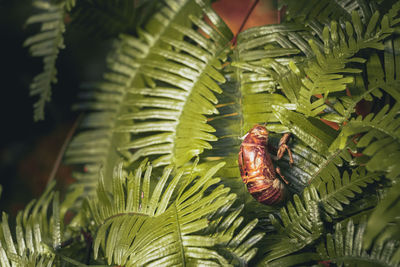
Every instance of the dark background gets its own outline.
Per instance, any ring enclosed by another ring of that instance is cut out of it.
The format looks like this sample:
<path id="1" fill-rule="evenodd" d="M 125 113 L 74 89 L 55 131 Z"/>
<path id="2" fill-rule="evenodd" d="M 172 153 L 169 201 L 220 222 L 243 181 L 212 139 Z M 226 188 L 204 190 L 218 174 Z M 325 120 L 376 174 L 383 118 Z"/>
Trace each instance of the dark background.
<path id="1" fill-rule="evenodd" d="M 14 214 L 33 198 L 38 197 L 46 185 L 58 154 L 69 131 L 78 115 L 70 109 L 75 100 L 80 82 L 91 78 L 96 79 L 96 73 L 101 73 L 104 59 L 101 49 L 103 45 L 95 45 L 93 40 L 78 31 L 71 28 L 71 32 L 67 31 L 65 37 L 65 42 L 67 49 L 62 50 L 57 61 L 58 77 L 58 83 L 53 86 L 52 101 L 46 105 L 45 121 L 33 122 L 33 103 L 37 99 L 29 96 L 29 85 L 35 75 L 41 72 L 43 68 L 42 59 L 31 57 L 27 48 L 22 46 L 25 39 L 38 31 L 37 25 L 25 26 L 25 21 L 34 11 L 29 0 L 20 0 L 16 1 L 2 1 L 0 5 L 1 49 L 2 53 L 1 62 L 1 85 L 3 94 L 0 107 L 1 121 L 0 164 L 0 180 L 3 190 L 0 200 L 0 209 Z M 59 187 L 63 187 L 72 181 L 71 176 L 71 168 L 61 165 L 56 175 Z"/>

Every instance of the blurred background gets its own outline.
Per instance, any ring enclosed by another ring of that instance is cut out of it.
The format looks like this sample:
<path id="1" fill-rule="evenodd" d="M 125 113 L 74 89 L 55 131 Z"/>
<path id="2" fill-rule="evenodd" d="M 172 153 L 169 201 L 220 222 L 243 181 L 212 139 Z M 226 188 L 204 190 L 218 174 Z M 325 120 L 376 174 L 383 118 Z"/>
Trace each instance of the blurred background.
<path id="1" fill-rule="evenodd" d="M 0 0 L 0 25 L 2 34 L 1 49 L 2 83 L 3 97 L 1 97 L 0 182 L 3 188 L 0 200 L 0 209 L 14 215 L 32 199 L 37 198 L 41 194 L 48 181 L 57 157 L 70 130 L 73 126 L 79 115 L 71 110 L 81 83 L 100 79 L 105 67 L 105 59 L 115 34 L 107 31 L 101 31 L 102 24 L 96 21 L 78 19 L 86 14 L 75 11 L 65 17 L 67 30 L 64 36 L 66 49 L 62 50 L 57 60 L 58 82 L 52 89 L 52 101 L 47 104 L 45 112 L 46 120 L 33 123 L 33 104 L 36 99 L 29 97 L 29 85 L 35 75 L 41 72 L 43 67 L 41 58 L 32 58 L 29 54 L 28 49 L 22 46 L 25 39 L 39 30 L 34 26 L 25 26 L 25 20 L 36 11 L 31 6 L 33 0 L 4 1 Z M 243 21 L 255 0 L 215 0 L 213 6 L 216 11 L 225 21 L 234 33 L 238 31 Z M 280 15 L 276 7 L 276 0 L 259 0 L 243 29 L 261 25 L 279 23 Z M 60 164 L 56 174 L 57 185 L 62 191 L 73 181 L 71 167 Z M 105 7 L 100 4 L 93 7 L 93 3 L 104 1 L 78 0 L 75 10 L 88 10 L 92 8 L 101 9 Z M 154 12 L 155 8 L 153 4 L 138 20 L 141 24 Z M 137 25 L 131 25 L 134 30 Z M 129 31 L 129 27 L 123 30 Z"/>

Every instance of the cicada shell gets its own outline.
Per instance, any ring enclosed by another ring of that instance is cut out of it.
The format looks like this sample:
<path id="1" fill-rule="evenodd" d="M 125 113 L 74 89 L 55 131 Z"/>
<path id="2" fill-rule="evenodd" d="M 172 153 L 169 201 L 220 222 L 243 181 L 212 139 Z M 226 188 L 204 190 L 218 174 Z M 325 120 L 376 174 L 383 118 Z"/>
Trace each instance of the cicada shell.
<path id="1" fill-rule="evenodd" d="M 249 193 L 259 202 L 268 205 L 273 205 L 279 203 L 285 198 L 286 192 L 285 184 L 276 176 L 276 172 L 267 148 L 268 138 L 268 130 L 263 126 L 259 125 L 255 125 L 248 133 L 245 137 L 240 147 L 238 162 L 239 164 L 241 176 L 243 181 L 247 186 Z"/>

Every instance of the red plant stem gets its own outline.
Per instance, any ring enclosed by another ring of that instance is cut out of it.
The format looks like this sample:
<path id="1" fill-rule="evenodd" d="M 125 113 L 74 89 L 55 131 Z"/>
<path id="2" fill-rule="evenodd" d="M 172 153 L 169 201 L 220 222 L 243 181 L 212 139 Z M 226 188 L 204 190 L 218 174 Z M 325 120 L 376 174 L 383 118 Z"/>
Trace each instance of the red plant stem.
<path id="1" fill-rule="evenodd" d="M 236 46 L 238 34 L 242 31 L 249 18 L 251 14 L 255 8 L 259 1 L 260 0 L 255 0 L 252 5 L 250 9 L 247 13 L 238 31 L 235 35 L 231 42 L 232 44 L 232 46 Z"/>
<path id="2" fill-rule="evenodd" d="M 62 147 L 61 148 L 58 154 L 52 170 L 49 176 L 47 184 L 51 182 L 54 179 L 57 172 L 61 163 L 62 158 L 68 145 L 80 122 L 83 116 L 83 113 L 81 113 L 75 121 L 68 133 Z"/>
<path id="3" fill-rule="evenodd" d="M 281 24 L 281 20 L 282 21 L 284 17 L 286 12 L 286 8 L 288 7 L 284 6 L 279 10 L 278 8 L 277 12 L 278 10 L 278 24 Z"/>

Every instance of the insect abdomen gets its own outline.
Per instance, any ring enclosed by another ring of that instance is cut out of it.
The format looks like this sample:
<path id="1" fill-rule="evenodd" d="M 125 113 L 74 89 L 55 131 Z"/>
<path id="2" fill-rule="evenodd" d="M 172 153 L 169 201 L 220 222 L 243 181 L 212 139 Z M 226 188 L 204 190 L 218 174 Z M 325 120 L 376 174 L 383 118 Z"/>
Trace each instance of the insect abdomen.
<path id="1" fill-rule="evenodd" d="M 261 179 L 259 179 L 247 183 L 247 188 L 250 194 L 259 202 L 268 205 L 272 205 L 280 202 L 283 200 L 285 193 L 285 188 L 282 182 L 278 179 L 268 180 L 264 177 L 258 177 L 256 177 Z"/>

